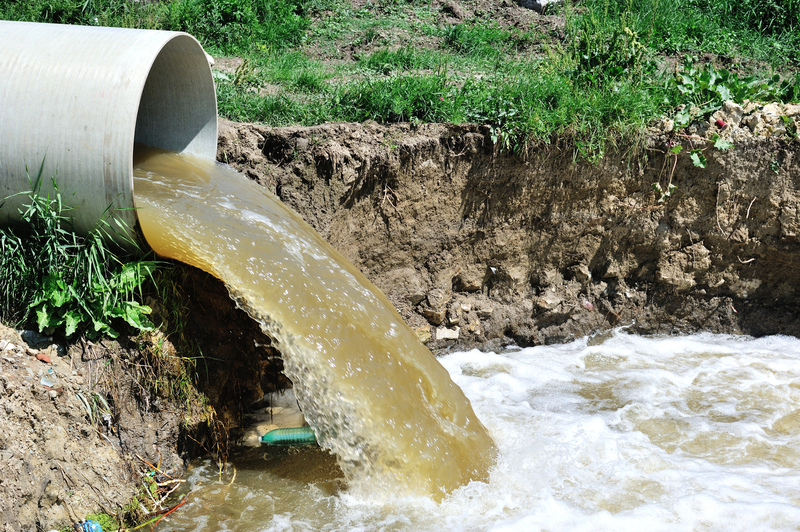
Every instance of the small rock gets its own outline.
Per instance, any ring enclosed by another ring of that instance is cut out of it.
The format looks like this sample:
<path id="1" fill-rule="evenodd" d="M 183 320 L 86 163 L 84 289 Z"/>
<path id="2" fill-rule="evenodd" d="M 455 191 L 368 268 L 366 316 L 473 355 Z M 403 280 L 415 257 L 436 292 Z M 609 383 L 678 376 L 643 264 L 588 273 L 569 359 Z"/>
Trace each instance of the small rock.
<path id="1" fill-rule="evenodd" d="M 539 285 L 544 287 L 551 286 L 559 285 L 564 281 L 563 277 L 559 271 L 555 269 L 546 269 L 538 274 L 538 281 Z"/>
<path id="2" fill-rule="evenodd" d="M 213 57 L 209 54 L 206 51 L 205 53 L 206 59 L 210 67 L 212 67 L 215 65 L 215 61 Z"/>
<path id="3" fill-rule="evenodd" d="M 462 312 L 470 312 L 472 307 L 470 303 L 461 303 L 460 306 Z"/>
<path id="4" fill-rule="evenodd" d="M 755 132 L 762 123 L 762 117 L 760 112 L 756 112 L 746 117 L 742 120 L 742 124 L 748 127 L 752 131 L 750 132 Z"/>
<path id="5" fill-rule="evenodd" d="M 436 288 L 430 291 L 427 296 L 427 300 L 429 304 L 432 308 L 437 309 L 442 307 L 446 304 L 451 295 L 444 290 Z"/>
<path id="6" fill-rule="evenodd" d="M 532 9 L 538 13 L 543 14 L 551 6 L 557 6 L 563 3 L 563 0 L 521 0 L 520 5 L 525 8 Z"/>
<path id="7" fill-rule="evenodd" d="M 580 264 L 569 268 L 569 272 L 573 275 L 576 280 L 580 282 L 585 282 L 591 280 L 592 275 L 586 264 Z"/>
<path id="8" fill-rule="evenodd" d="M 462 311 L 460 305 L 452 304 L 447 314 L 448 324 L 452 326 L 459 325 L 460 320 L 462 315 Z"/>
<path id="9" fill-rule="evenodd" d="M 433 325 L 439 325 L 443 322 L 445 318 L 447 313 L 446 309 L 439 310 L 427 309 L 423 309 L 422 313 L 426 320 Z"/>
<path id="10" fill-rule="evenodd" d="M 54 390 L 50 390 L 49 392 L 48 390 L 48 394 L 51 399 L 56 399 L 58 396 L 58 392 Z"/>
<path id="11" fill-rule="evenodd" d="M 800 116 L 800 104 L 786 104 L 784 107 L 784 111 L 785 115 L 789 117 Z"/>
<path id="12" fill-rule="evenodd" d="M 490 317 L 491 317 L 493 310 L 492 308 L 482 308 L 477 310 L 477 314 L 479 318 L 486 319 Z"/>
<path id="13" fill-rule="evenodd" d="M 431 335 L 430 325 L 425 325 L 421 327 L 414 328 L 414 332 L 422 343 L 426 342 L 431 338 L 432 334 Z"/>
<path id="14" fill-rule="evenodd" d="M 414 306 L 415 306 L 423 301 L 426 297 L 424 293 L 411 293 L 406 296 L 407 300 Z"/>
<path id="15" fill-rule="evenodd" d="M 436 340 L 441 340 L 450 339 L 457 340 L 459 337 L 460 327 L 456 327 L 453 329 L 449 329 L 445 327 L 441 327 L 436 329 Z"/>
<path id="16" fill-rule="evenodd" d="M 770 124 L 777 124 L 779 121 L 782 114 L 779 104 L 771 103 L 764 106 L 761 111 L 763 115 L 766 122 Z"/>
<path id="17" fill-rule="evenodd" d="M 552 290 L 547 289 L 537 302 L 537 306 L 543 309 L 549 310 L 554 308 L 560 303 L 562 299 Z"/>
<path id="18" fill-rule="evenodd" d="M 731 126 L 739 126 L 744 112 L 743 108 L 738 104 L 730 100 L 723 103 L 723 108 L 715 112 L 711 117 L 715 120 L 720 120 Z"/>
<path id="19" fill-rule="evenodd" d="M 3 346 L 2 350 L 5 351 L 12 351 L 16 349 L 16 347 L 13 343 L 5 341 L 7 343 Z"/>
<path id="20" fill-rule="evenodd" d="M 45 363 L 50 364 L 51 362 L 51 357 L 47 355 L 42 353 L 35 354 L 37 359 Z"/>

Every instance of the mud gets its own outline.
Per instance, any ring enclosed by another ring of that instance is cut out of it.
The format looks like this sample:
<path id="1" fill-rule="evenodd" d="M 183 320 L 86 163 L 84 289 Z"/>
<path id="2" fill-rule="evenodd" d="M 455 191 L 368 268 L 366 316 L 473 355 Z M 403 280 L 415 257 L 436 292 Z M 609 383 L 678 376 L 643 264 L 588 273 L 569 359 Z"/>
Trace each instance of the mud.
<path id="1" fill-rule="evenodd" d="M 563 342 L 623 325 L 640 334 L 706 332 L 761 334 L 799 334 L 795 290 L 800 276 L 798 246 L 798 192 L 800 143 L 787 136 L 758 137 L 736 127 L 736 147 L 723 152 L 702 141 L 654 134 L 637 150 L 608 154 L 596 164 L 575 162 L 570 144 L 539 146 L 522 158 L 495 150 L 487 129 L 472 125 L 429 125 L 329 124 L 313 127 L 274 128 L 221 121 L 218 157 L 271 190 L 297 211 L 390 297 L 404 318 L 432 348 L 494 348 L 511 342 L 522 346 Z M 708 160 L 706 168 L 695 168 L 686 149 L 675 161 L 666 151 L 677 140 L 701 145 Z M 651 185 L 658 182 L 666 191 L 670 176 L 676 190 L 662 201 Z"/>
<path id="2" fill-rule="evenodd" d="M 17 331 L 0 325 L 0 408 L 3 412 L 0 433 L 0 529 L 4 531 L 29 531 L 59 528 L 84 518 L 90 513 L 121 514 L 138 491 L 140 480 L 136 455 L 155 464 L 161 462 L 165 471 L 172 470 L 181 463 L 176 454 L 177 421 L 152 412 L 124 407 L 124 399 L 131 399 L 131 382 L 120 374 L 112 392 L 114 365 L 108 362 L 120 356 L 120 344 L 74 344 L 69 350 L 47 338 L 34 336 L 35 341 L 24 342 Z"/>

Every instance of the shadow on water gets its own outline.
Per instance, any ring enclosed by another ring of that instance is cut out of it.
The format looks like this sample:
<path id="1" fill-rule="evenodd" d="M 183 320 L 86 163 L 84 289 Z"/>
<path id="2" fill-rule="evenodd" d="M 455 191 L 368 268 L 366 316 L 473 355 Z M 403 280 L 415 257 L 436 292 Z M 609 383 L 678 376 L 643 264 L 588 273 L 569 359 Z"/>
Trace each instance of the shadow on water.
<path id="1" fill-rule="evenodd" d="M 306 484 L 314 484 L 327 496 L 336 495 L 346 488 L 345 478 L 343 473 L 337 464 L 335 456 L 329 452 L 315 445 L 307 446 L 292 446 L 251 448 L 232 456 L 232 464 L 239 470 L 263 471 L 270 475 L 294 482 Z"/>

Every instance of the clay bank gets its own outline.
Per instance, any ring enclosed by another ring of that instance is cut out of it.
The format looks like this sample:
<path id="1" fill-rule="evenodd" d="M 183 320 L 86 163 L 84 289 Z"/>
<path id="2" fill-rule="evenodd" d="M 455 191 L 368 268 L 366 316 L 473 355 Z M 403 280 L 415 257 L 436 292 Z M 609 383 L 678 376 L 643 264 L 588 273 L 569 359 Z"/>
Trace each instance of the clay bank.
<path id="1" fill-rule="evenodd" d="M 556 139 L 520 157 L 495 150 L 487 128 L 471 125 L 393 125 L 337 123 L 305 128 L 274 128 L 221 121 L 218 157 L 268 188 L 299 213 L 382 290 L 430 348 L 495 348 L 509 343 L 525 346 L 563 342 L 623 325 L 641 334 L 672 334 L 706 331 L 757 335 L 799 333 L 795 289 L 798 284 L 798 191 L 800 142 L 796 139 L 800 105 L 748 104 L 743 108 L 731 102 L 713 117 L 678 134 L 667 120 L 655 123 L 639 149 L 623 146 L 594 163 L 575 162 L 569 141 Z M 705 168 L 695 166 L 690 150 L 703 150 Z M 729 149 L 714 148 L 715 137 L 734 143 Z M 676 154 L 676 144 L 687 148 Z"/>

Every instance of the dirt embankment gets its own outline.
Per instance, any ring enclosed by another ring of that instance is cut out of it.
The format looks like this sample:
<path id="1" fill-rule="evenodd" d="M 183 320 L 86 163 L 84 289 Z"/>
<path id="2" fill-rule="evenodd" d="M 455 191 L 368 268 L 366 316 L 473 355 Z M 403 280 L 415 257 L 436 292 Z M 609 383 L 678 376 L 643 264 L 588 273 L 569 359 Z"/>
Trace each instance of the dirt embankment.
<path id="1" fill-rule="evenodd" d="M 696 138 L 655 134 L 638 154 L 608 154 L 596 165 L 573 162 L 572 149 L 548 144 L 523 158 L 496 152 L 486 128 L 469 125 L 428 125 L 328 124 L 315 127 L 272 128 L 221 121 L 218 156 L 275 193 L 299 213 L 389 296 L 404 318 L 432 348 L 544 344 L 563 341 L 626 324 L 639 333 L 679 333 L 705 331 L 754 334 L 800 334 L 795 292 L 800 276 L 798 189 L 800 185 L 800 143 L 787 136 L 753 136 L 743 125 L 719 132 L 736 140 L 736 146 L 723 152 Z M 689 158 L 690 148 L 703 148 L 708 166 L 698 169 Z M 658 182 L 665 192 L 670 181 L 677 189 L 662 199 L 651 185 Z M 687 148 L 676 157 L 667 152 L 678 141 Z M 715 133 L 705 125 L 698 134 Z"/>
<path id="2" fill-rule="evenodd" d="M 167 480 L 160 474 L 153 476 L 153 464 L 167 474 L 180 475 L 186 459 L 208 452 L 225 461 L 230 446 L 239 442 L 249 406 L 271 391 L 290 386 L 283 374 L 280 356 L 255 322 L 235 306 L 222 283 L 195 268 L 177 265 L 173 269 L 175 293 L 166 301 L 148 300 L 154 308 L 153 319 L 163 327 L 151 337 L 95 342 L 80 340 L 70 343 L 26 331 L 22 334 L 0 324 L 0 532 L 45 530 L 63 527 L 98 512 L 141 519 L 144 514 L 159 510 L 142 490 L 152 479 Z"/>
<path id="3" fill-rule="evenodd" d="M 115 342 L 79 342 L 66 349 L 49 338 L 26 331 L 22 337 L 14 330 L 0 324 L 0 520 L 0 531 L 43 530 L 62 527 L 97 512 L 123 513 L 141 486 L 136 455 L 155 464 L 160 462 L 164 471 L 173 471 L 183 465 L 176 453 L 179 417 L 152 407 L 137 407 L 148 394 L 143 395 L 136 382 L 112 360 L 126 359 L 130 353 Z"/>

